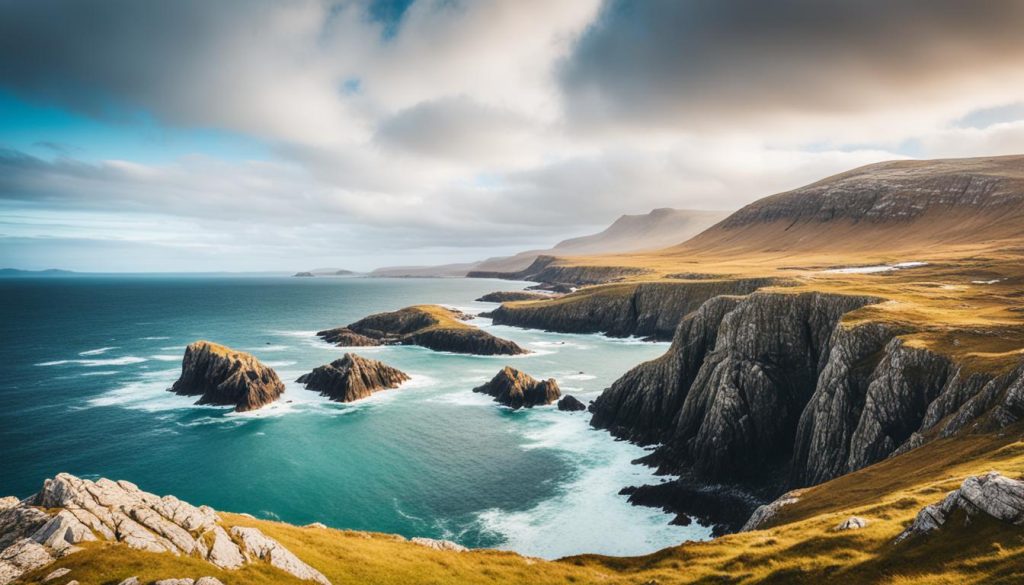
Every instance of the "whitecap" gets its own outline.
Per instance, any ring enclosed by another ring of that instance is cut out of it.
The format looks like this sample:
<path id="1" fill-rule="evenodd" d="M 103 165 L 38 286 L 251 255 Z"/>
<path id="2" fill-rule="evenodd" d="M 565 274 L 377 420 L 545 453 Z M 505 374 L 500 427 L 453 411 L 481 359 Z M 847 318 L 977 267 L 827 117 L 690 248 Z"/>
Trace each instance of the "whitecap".
<path id="1" fill-rule="evenodd" d="M 80 352 L 78 355 L 81 356 L 89 356 L 100 355 L 105 353 L 110 350 L 118 348 L 117 346 L 112 346 L 108 347 L 103 347 L 95 349 Z"/>
<path id="2" fill-rule="evenodd" d="M 101 359 L 83 359 L 61 360 L 45 362 L 34 364 L 37 366 L 53 366 L 73 364 L 85 367 L 111 366 L 136 364 L 146 362 L 147 358 L 135 356 L 124 356 L 119 358 Z"/>
<path id="3" fill-rule="evenodd" d="M 159 354 L 155 355 L 151 355 L 150 358 L 151 359 L 158 361 L 172 362 L 179 361 L 183 358 L 177 355 Z"/>
<path id="4" fill-rule="evenodd" d="M 279 345 L 268 345 L 246 348 L 246 351 L 255 352 L 276 352 L 285 351 L 291 348 L 287 345 Z"/>
<path id="5" fill-rule="evenodd" d="M 166 340 L 171 338 L 168 336 L 146 336 L 148 337 L 143 337 L 139 339 L 146 340 Z"/>
<path id="6" fill-rule="evenodd" d="M 96 371 L 84 372 L 79 375 L 85 377 L 96 376 L 102 376 L 115 375 L 120 373 L 120 371 L 114 370 L 107 370 L 103 371 Z"/>
<path id="7" fill-rule="evenodd" d="M 276 368 L 292 366 L 297 364 L 297 361 L 291 360 L 281 360 L 279 361 L 267 361 L 263 362 L 266 366 Z"/>

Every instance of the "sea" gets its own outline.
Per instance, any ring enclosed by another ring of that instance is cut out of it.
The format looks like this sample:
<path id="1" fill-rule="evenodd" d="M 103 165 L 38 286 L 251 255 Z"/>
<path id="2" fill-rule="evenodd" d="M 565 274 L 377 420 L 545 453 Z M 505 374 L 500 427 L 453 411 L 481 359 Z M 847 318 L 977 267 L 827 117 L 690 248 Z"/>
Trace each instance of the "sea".
<path id="1" fill-rule="evenodd" d="M 538 378 L 556 377 L 563 391 L 588 402 L 630 368 L 664 353 L 668 344 L 591 335 L 561 334 L 496 325 L 478 316 L 471 323 L 529 349 L 527 356 L 468 356 L 404 345 L 353 350 L 397 367 L 412 376 L 405 385 L 347 405 L 330 402 L 293 381 L 301 375 L 342 355 L 345 350 L 319 340 L 315 331 L 347 324 L 370 314 L 431 302 L 477 314 L 497 306 L 473 300 L 490 291 L 523 289 L 528 283 L 478 279 L 293 278 L 282 276 L 138 275 L 82 276 L 0 278 L 0 495 L 29 496 L 56 473 L 129 480 L 148 491 L 224 510 L 302 525 L 318 521 L 332 527 L 454 540 L 466 546 L 505 549 L 546 559 L 585 553 L 639 555 L 683 542 L 710 538 L 710 529 L 699 525 L 675 526 L 662 510 L 630 505 L 620 488 L 667 480 L 632 462 L 647 451 L 590 427 L 588 412 L 562 413 L 552 406 L 513 411 L 471 391 L 507 364 Z M 179 375 L 185 345 L 201 338 L 249 352 L 277 371 L 287 388 L 278 403 L 241 415 L 225 407 L 194 406 L 195 397 L 176 396 L 167 391 Z"/>

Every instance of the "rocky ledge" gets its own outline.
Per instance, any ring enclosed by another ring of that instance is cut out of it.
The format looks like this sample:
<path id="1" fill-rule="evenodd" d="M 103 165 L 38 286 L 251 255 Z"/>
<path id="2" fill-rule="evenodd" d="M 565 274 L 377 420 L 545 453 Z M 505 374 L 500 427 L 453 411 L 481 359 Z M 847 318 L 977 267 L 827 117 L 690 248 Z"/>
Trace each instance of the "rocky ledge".
<path id="1" fill-rule="evenodd" d="M 250 354 L 233 350 L 224 346 L 206 341 L 196 341 L 187 347 L 184 356 L 181 375 L 169 390 L 174 393 L 187 396 L 201 396 L 195 404 L 233 406 L 236 412 L 255 410 L 278 399 L 285 389 L 274 370 L 266 366 Z"/>
<path id="2" fill-rule="evenodd" d="M 368 397 L 376 391 L 398 387 L 402 383 L 411 379 L 407 374 L 380 361 L 364 358 L 352 353 L 346 353 L 343 357 L 328 364 L 320 366 L 309 373 L 298 378 L 296 382 L 304 384 L 307 390 L 314 390 L 335 402 L 350 402 Z"/>
<path id="3" fill-rule="evenodd" d="M 548 300 L 559 297 L 557 295 L 537 292 L 525 291 L 499 291 L 486 294 L 476 300 L 479 302 L 488 302 L 497 303 L 521 301 L 534 300 Z"/>
<path id="4" fill-rule="evenodd" d="M 300 579 L 330 585 L 328 579 L 318 571 L 302 561 L 282 545 L 254 528 L 236 527 L 225 529 L 217 512 L 206 506 L 195 507 L 172 496 L 161 497 L 143 491 L 130 482 L 100 479 L 95 482 L 60 473 L 55 478 L 46 480 L 40 492 L 24 500 L 11 497 L 0 499 L 0 585 L 6 585 L 28 572 L 37 570 L 79 550 L 79 543 L 94 541 L 111 541 L 139 550 L 187 556 L 204 560 L 222 569 L 233 570 L 252 563 L 265 562 Z"/>
<path id="5" fill-rule="evenodd" d="M 920 510 L 912 524 L 896 538 L 898 542 L 932 533 L 951 523 L 955 518 L 960 518 L 965 526 L 973 520 L 985 516 L 1017 526 L 1024 526 L 1024 481 L 1014 480 L 996 472 L 990 472 L 986 475 L 967 477 L 958 489 L 951 492 L 938 504 L 929 505 Z"/>
<path id="6" fill-rule="evenodd" d="M 482 355 L 515 355 L 529 353 L 514 342 L 496 337 L 464 322 L 472 317 L 458 311 L 435 305 L 418 305 L 391 312 L 375 314 L 343 327 L 321 331 L 316 334 L 326 341 L 342 346 L 355 345 L 417 345 L 438 351 Z"/>
<path id="7" fill-rule="evenodd" d="M 528 375 L 516 369 L 506 366 L 500 371 L 487 383 L 473 389 L 473 392 L 486 394 L 494 397 L 495 401 L 514 409 L 525 408 L 550 404 L 556 401 L 561 394 L 557 382 L 553 379 L 539 381 Z"/>

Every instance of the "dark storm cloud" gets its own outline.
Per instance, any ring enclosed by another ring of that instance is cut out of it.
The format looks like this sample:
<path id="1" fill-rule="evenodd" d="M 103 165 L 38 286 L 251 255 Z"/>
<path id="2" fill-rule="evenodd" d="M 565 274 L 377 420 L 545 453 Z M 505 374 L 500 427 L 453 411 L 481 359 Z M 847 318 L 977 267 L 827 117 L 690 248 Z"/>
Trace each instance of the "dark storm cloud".
<path id="1" fill-rule="evenodd" d="M 612 1 L 606 4 L 599 19 L 580 39 L 572 56 L 561 66 L 560 83 L 566 97 L 566 114 L 576 121 L 654 124 L 725 125 L 776 112 L 829 113 L 857 111 L 921 96 L 917 91 L 928 90 L 935 100 L 957 92 L 959 80 L 1024 67 L 1024 3 L 1017 0 L 861 0 L 857 1 L 819 0 L 740 0 L 717 2 L 694 0 Z"/>

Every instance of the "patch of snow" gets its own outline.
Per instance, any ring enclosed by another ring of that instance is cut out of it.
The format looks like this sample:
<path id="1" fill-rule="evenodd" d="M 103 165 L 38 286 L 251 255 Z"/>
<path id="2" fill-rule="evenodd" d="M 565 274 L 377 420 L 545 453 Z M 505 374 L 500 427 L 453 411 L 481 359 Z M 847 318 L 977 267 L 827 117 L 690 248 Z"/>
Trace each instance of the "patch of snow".
<path id="1" fill-rule="evenodd" d="M 886 265 L 862 266 L 835 268 L 821 271 L 825 273 L 850 274 L 864 274 L 881 273 L 910 268 L 913 268 L 927 265 L 927 262 L 910 261 L 912 262 L 904 262 Z"/>

